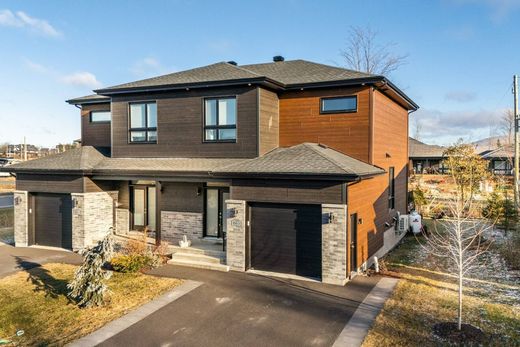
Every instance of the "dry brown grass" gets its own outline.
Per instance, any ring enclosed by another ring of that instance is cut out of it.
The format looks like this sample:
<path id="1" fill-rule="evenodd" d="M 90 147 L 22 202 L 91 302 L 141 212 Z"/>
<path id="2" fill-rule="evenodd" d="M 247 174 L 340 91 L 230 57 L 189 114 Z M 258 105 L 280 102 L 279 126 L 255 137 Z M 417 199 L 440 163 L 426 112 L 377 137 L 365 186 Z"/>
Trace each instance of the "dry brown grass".
<path id="1" fill-rule="evenodd" d="M 0 177 L 0 192 L 11 192 L 15 190 L 15 178 L 13 177 Z"/>
<path id="2" fill-rule="evenodd" d="M 453 276 L 431 266 L 425 266 L 423 261 L 414 260 L 409 256 L 410 252 L 419 252 L 415 239 L 409 237 L 401 247 L 393 252 L 387 259 L 388 275 L 401 278 L 390 298 L 385 305 L 363 343 L 363 347 L 402 346 L 419 346 L 423 347 L 447 345 L 432 334 L 432 328 L 434 324 L 446 321 L 455 321 L 457 312 L 457 297 L 456 280 Z M 512 293 L 520 293 L 520 286 L 513 284 L 498 283 L 484 279 L 467 280 L 464 299 L 463 314 L 463 321 L 481 328 L 487 334 L 493 336 L 490 346 L 520 346 L 520 302 L 501 300 L 494 294 L 507 292 Z"/>
<path id="3" fill-rule="evenodd" d="M 114 273 L 108 284 L 111 291 L 109 303 L 105 306 L 81 309 L 66 297 L 67 290 L 66 285 L 72 278 L 75 266 L 63 264 L 48 264 L 41 267 L 19 272 L 0 280 L 0 338 L 11 336 L 20 328 L 26 331 L 19 343 L 21 345 L 56 345 L 60 346 L 98 329 L 107 323 L 127 313 L 131 310 L 151 300 L 170 289 L 181 284 L 181 280 L 155 277 L 139 273 L 133 274 L 126 274 Z"/>

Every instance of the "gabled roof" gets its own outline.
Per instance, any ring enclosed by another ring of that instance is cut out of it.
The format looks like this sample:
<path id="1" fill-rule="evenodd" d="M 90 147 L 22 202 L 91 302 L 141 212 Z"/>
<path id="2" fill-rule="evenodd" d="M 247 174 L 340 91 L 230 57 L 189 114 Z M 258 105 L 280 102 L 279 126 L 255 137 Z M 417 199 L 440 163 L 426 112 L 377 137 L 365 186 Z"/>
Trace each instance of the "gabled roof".
<path id="1" fill-rule="evenodd" d="M 435 145 L 429 145 L 410 137 L 409 138 L 409 158 L 433 158 L 438 159 L 442 158 L 446 148 L 441 146 Z"/>
<path id="2" fill-rule="evenodd" d="M 324 176 L 347 177 L 361 177 L 377 175 L 386 172 L 382 169 L 353 158 L 328 147 L 314 143 L 304 143 L 292 147 L 276 149 L 260 157 L 252 159 L 246 159 L 239 163 L 222 167 L 216 170 L 214 174 L 235 175 L 256 175 L 260 176 L 264 175 L 305 176 Z"/>
<path id="3" fill-rule="evenodd" d="M 0 171 L 18 173 L 42 173 L 63 174 L 70 173 L 111 176 L 134 175 L 173 176 L 184 175 L 225 177 L 260 176 L 264 177 L 277 176 L 286 176 L 294 178 L 332 178 L 340 180 L 350 180 L 354 178 L 373 176 L 384 173 L 383 169 L 370 165 L 327 147 L 311 143 L 304 143 L 293 147 L 276 149 L 260 157 L 252 159 L 224 158 L 111 158 L 103 149 L 87 146 L 67 151 L 63 153 L 8 166 L 0 169 Z"/>
<path id="4" fill-rule="evenodd" d="M 3 171 L 16 172 L 39 172 L 43 173 L 48 172 L 77 173 L 81 173 L 92 170 L 95 167 L 106 158 L 106 154 L 108 154 L 108 150 L 104 148 L 97 148 L 89 146 L 80 147 L 68 150 L 62 153 L 51 155 L 37 159 L 11 165 L 3 168 Z"/>
<path id="5" fill-rule="evenodd" d="M 511 145 L 507 146 L 503 146 L 495 149 L 483 151 L 484 152 L 479 153 L 480 156 L 485 159 L 497 158 L 502 159 L 513 158 L 514 156 L 514 147 Z"/>
<path id="6" fill-rule="evenodd" d="M 258 84 L 276 90 L 285 90 L 316 87 L 327 87 L 366 84 L 371 84 L 375 85 L 410 110 L 414 110 L 419 107 L 404 93 L 383 76 L 365 73 L 303 60 L 294 60 L 236 66 L 228 62 L 221 62 L 205 66 L 146 79 L 94 90 L 98 94 L 108 96 L 125 93 L 160 91 L 188 88 L 225 86 L 241 84 Z M 93 95 L 67 100 L 72 104 L 80 104 L 100 101 Z"/>

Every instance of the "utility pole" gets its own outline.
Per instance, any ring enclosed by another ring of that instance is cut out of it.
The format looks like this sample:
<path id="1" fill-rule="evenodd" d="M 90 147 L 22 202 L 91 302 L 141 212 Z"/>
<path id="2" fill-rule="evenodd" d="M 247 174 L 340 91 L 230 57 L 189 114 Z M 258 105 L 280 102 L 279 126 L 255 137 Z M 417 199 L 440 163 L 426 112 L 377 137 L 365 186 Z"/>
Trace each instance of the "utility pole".
<path id="1" fill-rule="evenodd" d="M 520 146 L 519 123 L 518 100 L 518 76 L 514 74 L 513 79 L 514 108 L 514 142 L 515 146 L 514 167 L 514 199 L 515 207 L 518 211 L 519 207 L 519 184 L 520 162 Z"/>

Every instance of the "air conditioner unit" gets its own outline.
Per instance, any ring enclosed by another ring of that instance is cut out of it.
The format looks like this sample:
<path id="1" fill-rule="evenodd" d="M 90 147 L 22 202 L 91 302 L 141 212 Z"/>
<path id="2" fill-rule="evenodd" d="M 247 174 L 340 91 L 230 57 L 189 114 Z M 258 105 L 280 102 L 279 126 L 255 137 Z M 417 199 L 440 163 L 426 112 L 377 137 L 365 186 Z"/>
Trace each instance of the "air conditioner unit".
<path id="1" fill-rule="evenodd" d="M 408 215 L 401 215 L 399 216 L 398 233 L 400 234 L 409 230 L 409 219 Z"/>

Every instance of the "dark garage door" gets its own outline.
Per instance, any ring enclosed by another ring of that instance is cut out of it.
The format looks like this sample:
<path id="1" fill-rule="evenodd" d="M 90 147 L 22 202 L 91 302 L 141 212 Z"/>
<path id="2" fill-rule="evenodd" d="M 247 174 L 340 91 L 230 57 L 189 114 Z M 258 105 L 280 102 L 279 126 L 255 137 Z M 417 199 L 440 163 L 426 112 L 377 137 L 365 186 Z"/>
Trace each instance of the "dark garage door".
<path id="1" fill-rule="evenodd" d="M 252 269 L 285 273 L 317 278 L 321 278 L 321 205 L 281 204 L 254 203 L 251 207 L 251 265 Z"/>
<path id="2" fill-rule="evenodd" d="M 72 249 L 72 202 L 70 194 L 49 194 L 39 193 L 33 195 L 34 203 L 34 238 L 35 244 L 40 245 Z"/>

